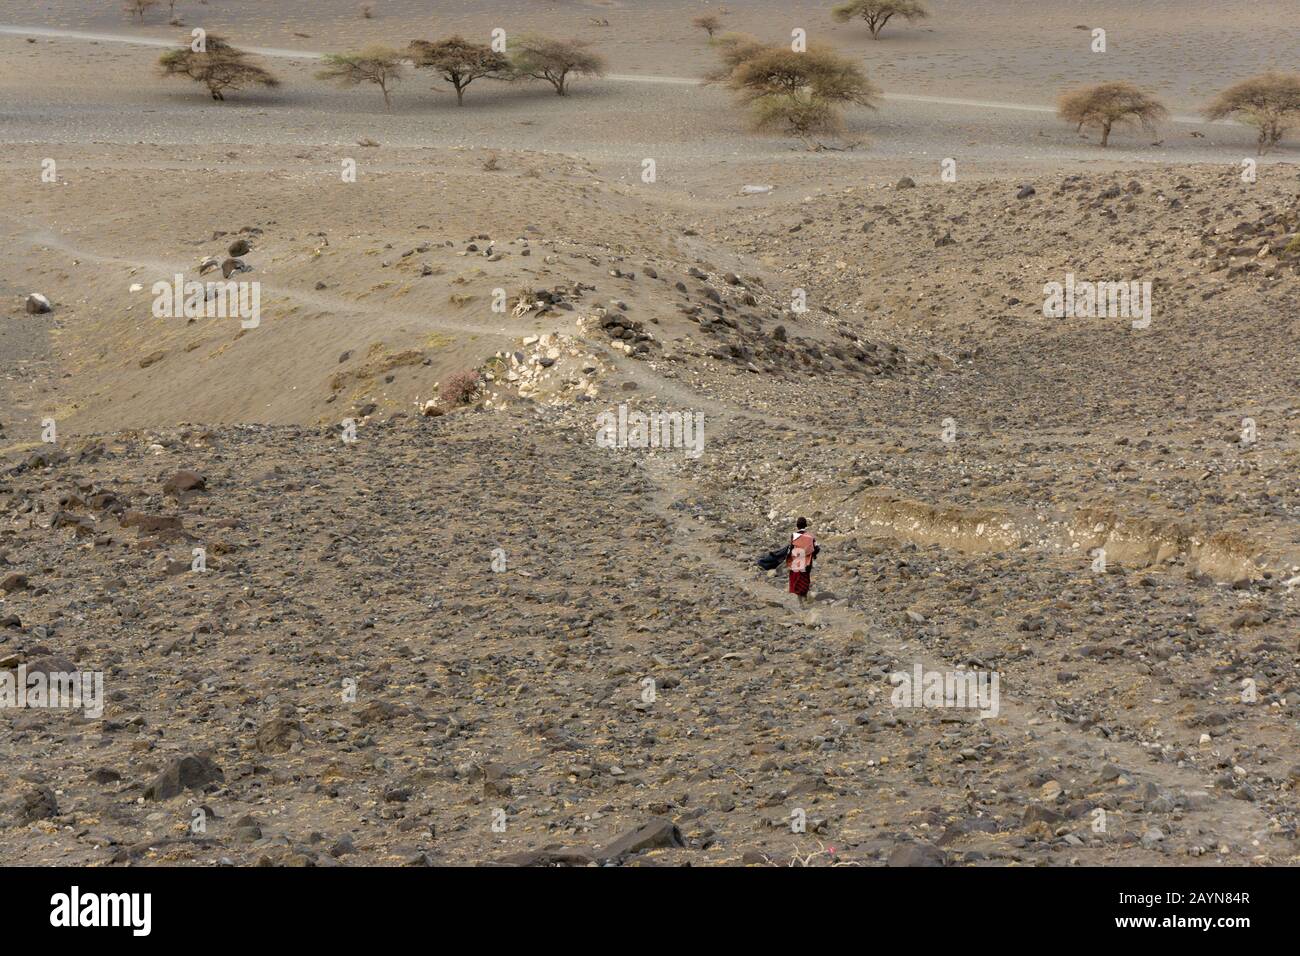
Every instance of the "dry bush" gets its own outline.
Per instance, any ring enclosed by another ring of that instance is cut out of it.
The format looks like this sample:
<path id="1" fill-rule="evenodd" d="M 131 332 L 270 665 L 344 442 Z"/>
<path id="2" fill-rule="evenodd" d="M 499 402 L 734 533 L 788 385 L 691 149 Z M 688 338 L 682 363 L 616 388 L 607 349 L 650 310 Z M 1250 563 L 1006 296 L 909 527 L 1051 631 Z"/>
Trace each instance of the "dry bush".
<path id="1" fill-rule="evenodd" d="M 130 16 L 136 17 L 143 23 L 145 14 L 154 7 L 158 5 L 159 0 L 127 0 L 123 6 L 124 11 Z"/>
<path id="2" fill-rule="evenodd" d="M 809 94 L 798 93 L 790 96 L 764 98 L 755 103 L 753 120 L 754 128 L 759 131 L 788 134 L 805 139 L 815 134 L 835 134 L 842 131 L 843 123 L 838 111 L 828 101 Z"/>
<path id="3" fill-rule="evenodd" d="M 188 37 L 181 48 L 164 53 L 159 60 L 160 71 L 163 76 L 182 76 L 205 85 L 214 100 L 224 100 L 224 91 L 237 90 L 250 85 L 269 87 L 279 87 L 279 80 L 267 70 L 248 61 L 248 54 L 233 47 L 221 37 L 209 33 L 204 39 L 203 51 L 194 51 Z"/>
<path id="4" fill-rule="evenodd" d="M 403 67 L 402 54 L 393 48 L 380 45 L 372 45 L 357 53 L 328 55 L 324 58 L 325 68 L 317 73 L 317 78 L 336 81 L 345 86 L 354 86 L 364 83 L 372 83 L 380 87 L 387 109 L 391 109 L 391 88 L 401 80 Z"/>
<path id="5" fill-rule="evenodd" d="M 740 65 L 760 53 L 772 48 L 770 44 L 766 44 L 752 35 L 734 32 L 730 32 L 710 41 L 721 62 L 719 68 L 707 74 L 706 83 L 726 82 Z"/>
<path id="6" fill-rule="evenodd" d="M 604 75 L 606 64 L 603 57 L 589 50 L 586 42 L 578 40 L 567 41 L 535 36 L 525 36 L 512 46 L 511 63 L 515 77 L 540 79 L 549 82 L 560 96 L 567 96 L 569 76 L 574 75 Z"/>
<path id="7" fill-rule="evenodd" d="M 881 32 L 889 20 L 895 16 L 911 21 L 928 18 L 929 10 L 917 0 L 852 0 L 833 9 L 833 18 L 840 22 L 848 22 L 858 17 L 865 21 L 874 40 L 878 40 Z"/>
<path id="8" fill-rule="evenodd" d="M 752 110 L 755 127 L 760 130 L 781 132 L 805 138 L 812 134 L 838 132 L 842 127 L 840 108 L 851 104 L 875 109 L 878 91 L 855 62 L 827 48 L 814 46 L 803 52 L 796 52 L 788 47 L 762 45 L 741 37 L 718 46 L 724 62 L 725 81 Z"/>
<path id="9" fill-rule="evenodd" d="M 466 369 L 453 374 L 440 386 L 439 397 L 445 405 L 454 406 L 469 404 L 478 390 L 480 383 L 480 377 L 477 371 Z"/>
<path id="10" fill-rule="evenodd" d="M 692 21 L 693 26 L 706 31 L 711 40 L 717 31 L 721 28 L 721 20 L 719 16 L 714 14 L 708 14 L 695 17 Z"/>
<path id="11" fill-rule="evenodd" d="M 1169 113 L 1161 103 L 1131 84 L 1117 81 L 1064 92 L 1058 102 L 1058 114 L 1062 120 L 1075 124 L 1078 131 L 1085 126 L 1096 126 L 1102 131 L 1101 146 L 1107 147 L 1110 133 L 1114 125 L 1136 122 L 1149 131 L 1154 131 L 1156 122 L 1166 117 Z"/>
<path id="12" fill-rule="evenodd" d="M 417 40 L 411 42 L 407 53 L 417 67 L 433 69 L 456 90 L 458 105 L 463 105 L 464 90 L 477 78 L 508 78 L 511 74 L 511 63 L 505 56 L 494 51 L 489 45 L 470 42 L 458 35 L 444 40 L 434 41 Z"/>
<path id="13" fill-rule="evenodd" d="M 1258 128 L 1257 149 L 1261 155 L 1280 141 L 1288 130 L 1300 123 L 1300 74 L 1285 74 L 1269 72 L 1242 81 L 1226 89 L 1206 106 L 1204 114 L 1208 120 L 1220 120 L 1239 113 L 1243 121 Z"/>

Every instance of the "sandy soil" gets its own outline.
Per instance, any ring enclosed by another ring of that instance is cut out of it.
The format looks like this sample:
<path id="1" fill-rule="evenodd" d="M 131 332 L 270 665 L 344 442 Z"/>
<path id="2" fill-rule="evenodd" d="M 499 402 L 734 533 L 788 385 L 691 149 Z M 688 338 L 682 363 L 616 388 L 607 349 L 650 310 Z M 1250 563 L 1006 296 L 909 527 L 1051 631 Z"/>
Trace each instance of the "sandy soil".
<path id="1" fill-rule="evenodd" d="M 933 0 L 931 18 L 911 26 L 890 24 L 881 42 L 872 42 L 865 27 L 836 24 L 828 14 L 833 4 L 795 0 L 734 0 L 725 4 L 686 0 L 658 0 L 654 3 L 523 0 L 494 0 L 470 4 L 423 0 L 374 0 L 374 19 L 361 19 L 357 0 L 212 0 L 206 4 L 181 0 L 176 11 L 187 28 L 197 25 L 224 30 L 247 44 L 294 50 L 334 49 L 369 41 L 398 42 L 434 31 L 484 35 L 496 26 L 523 31 L 542 28 L 599 42 L 621 72 L 697 76 L 713 66 L 699 31 L 689 24 L 695 15 L 723 10 L 727 26 L 769 39 L 785 38 L 797 26 L 813 37 L 859 55 L 887 90 L 1051 104 L 1060 85 L 1121 76 L 1153 87 L 1178 107 L 1193 108 L 1228 82 L 1270 68 L 1292 68 L 1300 37 L 1293 6 L 1282 0 L 1152 0 L 1139 4 L 1109 0 L 1089 4 L 1085 15 L 1074 0 Z M 165 16 L 152 13 L 143 25 L 127 23 L 117 2 L 47 1 L 13 3 L 4 22 L 53 28 L 175 39 Z M 1107 30 L 1108 52 L 1100 56 L 1089 51 L 1090 33 L 1079 26 Z"/>
<path id="2" fill-rule="evenodd" d="M 0 668 L 103 672 L 104 715 L 0 708 L 0 834 L 8 863 L 274 865 L 444 864 L 1281 865 L 1298 862 L 1300 666 L 1300 325 L 1300 149 L 1293 140 L 1259 160 L 1257 182 L 1241 179 L 1252 131 L 1193 118 L 1199 103 L 1226 83 L 1295 56 L 1300 16 L 1278 3 L 1095 4 L 935 3 L 934 19 L 873 41 L 810 4 L 729 3 L 728 23 L 773 38 L 800 24 L 863 57 L 889 96 L 879 112 L 851 116 L 852 149 L 815 151 L 750 132 L 723 90 L 690 83 L 712 64 L 689 20 L 708 3 L 377 3 L 370 21 L 350 2 L 179 2 L 176 13 L 259 49 L 286 85 L 217 103 L 153 73 L 158 41 L 177 37 L 158 14 L 134 26 L 112 5 L 55 0 L 5 12 L 0 38 L 0 296 Z M 616 76 L 581 81 L 564 100 L 537 89 L 475 83 L 461 110 L 425 76 L 408 77 L 388 114 L 371 90 L 337 91 L 314 79 L 311 52 L 440 32 L 483 32 L 498 24 L 589 37 L 615 60 Z M 1176 113 L 1156 134 L 1121 132 L 1105 152 L 1044 110 L 1065 81 L 1118 75 L 1158 89 Z M 154 286 L 242 243 L 262 322 L 153 316 Z M 1151 320 L 1043 316 L 1044 285 L 1067 278 L 1151 282 Z M 889 676 L 921 668 L 999 674 L 999 713 L 895 705 Z M 619 407 L 702 415 L 703 452 L 602 448 L 597 416 Z M 753 558 L 784 541 L 797 515 L 811 518 L 823 548 L 808 609 Z M 466 368 L 484 376 L 470 405 L 425 404 Z M 1078 25 L 1106 27 L 1112 50 L 1096 62 Z M 51 313 L 25 312 L 29 292 L 49 296 Z"/>

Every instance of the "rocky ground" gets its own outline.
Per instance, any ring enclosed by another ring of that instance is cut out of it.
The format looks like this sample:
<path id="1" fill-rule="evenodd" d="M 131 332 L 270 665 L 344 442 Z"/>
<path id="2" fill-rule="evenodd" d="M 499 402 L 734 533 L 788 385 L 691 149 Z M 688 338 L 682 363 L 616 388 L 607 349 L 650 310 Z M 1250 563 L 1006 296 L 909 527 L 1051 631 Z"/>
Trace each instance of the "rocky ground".
<path id="1" fill-rule="evenodd" d="M 427 864 L 1278 864 L 1296 861 L 1297 784 L 1296 506 L 1295 297 L 1293 182 L 1242 193 L 1211 169 L 1106 178 L 1061 177 L 1016 200 L 1021 185 L 905 188 L 827 196 L 789 208 L 687 229 L 692 258 L 585 250 L 586 277 L 525 298 L 558 321 L 500 350 L 471 406 L 423 408 L 435 371 L 413 356 L 408 395 L 346 397 L 325 388 L 319 424 L 150 427 L 12 444 L 0 491 L 3 667 L 103 671 L 108 704 L 102 719 L 38 710 L 4 712 L 5 838 L 13 863 Z M 1148 275 L 1178 291 L 1143 332 L 1115 319 L 1043 320 L 1040 284 L 1068 266 L 1083 274 Z M 619 405 L 703 414 L 704 454 L 598 447 L 595 415 Z M 1000 713 L 894 706 L 889 675 L 916 667 L 998 672 Z M 793 607 L 780 578 L 752 565 L 803 512 L 823 542 L 811 611 Z M 816 289 L 807 314 L 783 308 L 779 287 Z M 1120 230 L 1080 243 L 1095 218 L 1118 219 Z M 719 270 L 724 249 L 767 272 Z M 1256 442 L 1238 440 L 1242 410 L 1259 421 Z M 356 441 L 343 441 L 342 411 L 357 423 Z M 1112 555 L 1103 573 L 1091 563 L 1095 546 Z M 328 385 L 339 362 L 310 367 Z"/>
<path id="2" fill-rule="evenodd" d="M 312 51 L 424 29 L 427 4 L 395 0 L 364 23 L 344 0 L 245 11 L 230 0 L 211 15 L 285 75 L 285 87 L 218 104 L 152 76 L 163 26 L 113 27 L 112 14 L 59 0 L 26 27 L 0 23 L 0 49 L 25 68 L 2 74 L 0 195 L 0 674 L 102 673 L 104 714 L 0 706 L 0 844 L 10 865 L 1286 865 L 1300 862 L 1300 398 L 1300 181 L 1294 144 L 1280 146 L 1244 178 L 1251 131 L 1184 116 L 1224 83 L 1271 65 L 1296 28 L 1252 3 L 1202 4 L 1179 23 L 1169 6 L 1100 5 L 1116 54 L 1083 70 L 1158 81 L 1176 114 L 1156 135 L 1125 130 L 1105 152 L 1044 111 L 1082 34 L 1072 4 L 1035 19 L 980 0 L 963 27 L 950 13 L 877 44 L 852 31 L 834 35 L 887 86 L 881 112 L 850 117 L 854 148 L 814 150 L 748 132 L 724 90 L 693 84 L 713 60 L 678 2 L 670 30 L 650 10 L 597 2 L 557 5 L 558 24 L 620 58 L 616 71 L 565 98 L 476 84 L 463 111 L 413 79 L 384 114 L 371 90 L 338 91 L 314 80 Z M 154 314 L 154 284 L 223 275 L 259 286 L 261 323 Z M 1151 320 L 1044 314 L 1046 287 L 1069 278 L 1151 284 Z M 990 712 L 899 700 L 891 677 L 926 672 L 996 674 L 1000 698 Z M 807 609 L 755 563 L 805 515 L 822 545 Z M 701 421 L 699 449 L 607 447 L 601 427 L 621 410 Z M 448 10 L 438 30 L 536 23 L 538 4 Z M 790 28 L 785 4 L 740 4 L 733 25 L 780 37 Z M 187 24 L 211 12 L 180 3 Z"/>

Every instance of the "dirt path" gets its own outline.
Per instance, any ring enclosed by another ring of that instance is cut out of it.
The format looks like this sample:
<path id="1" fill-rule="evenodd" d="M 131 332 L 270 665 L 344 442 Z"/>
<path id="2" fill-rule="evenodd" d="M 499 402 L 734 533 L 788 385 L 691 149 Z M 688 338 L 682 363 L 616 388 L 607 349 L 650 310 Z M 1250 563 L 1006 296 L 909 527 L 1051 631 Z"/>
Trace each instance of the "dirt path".
<path id="1" fill-rule="evenodd" d="M 549 325 L 533 320 L 530 328 L 522 324 L 492 326 L 464 323 L 440 317 L 430 312 L 406 312 L 386 306 L 377 306 L 350 299 L 263 281 L 264 290 L 311 307 L 339 312 L 376 315 L 418 323 L 420 327 L 440 331 L 450 331 L 492 336 L 514 340 L 524 335 L 541 334 L 558 330 L 564 324 L 559 320 Z M 15 236 L 16 240 L 31 247 L 47 247 L 68 254 L 83 262 L 90 261 L 98 264 L 151 269 L 160 276 L 190 273 L 194 262 L 145 258 L 131 258 L 102 254 L 83 246 L 74 244 L 47 230 L 38 228 L 32 232 Z"/>
<path id="2" fill-rule="evenodd" d="M 1270 823 L 1256 804 L 1218 795 L 1202 772 L 1154 759 L 1141 745 L 1121 740 L 1099 740 L 1095 735 L 1056 718 L 1044 705 L 1002 694 L 996 726 L 1002 733 L 1019 739 L 1020 746 L 1032 752 L 1040 766 L 1055 766 L 1064 754 L 1076 754 L 1095 764 L 1113 763 L 1139 784 L 1152 783 L 1172 793 L 1207 791 L 1217 798 L 1186 812 L 1187 829 L 1196 826 L 1218 838 L 1284 857 L 1291 851 L 1272 835 Z M 751 569 L 721 558 L 717 531 L 701 522 L 687 519 L 674 504 L 691 490 L 691 481 L 682 478 L 669 457 L 647 458 L 643 470 L 656 490 L 649 500 L 654 511 L 671 527 L 670 546 L 699 560 L 730 589 L 748 594 L 759 608 L 781 599 L 792 614 L 800 613 L 790 596 L 778 591 Z M 803 614 L 807 625 L 826 628 L 834 639 L 848 646 L 854 632 L 866 632 L 883 619 L 883 609 L 824 604 Z M 677 384 L 663 389 L 673 398 L 703 408 L 713 416 L 709 442 L 722 442 L 743 416 L 772 422 L 785 421 L 776 416 L 750 412 L 717 400 L 704 398 Z M 962 668 L 958 662 L 939 658 L 907 642 L 893 640 L 876 650 L 919 664 L 927 671 L 951 672 Z M 650 372 L 635 377 L 646 383 L 668 383 Z"/>

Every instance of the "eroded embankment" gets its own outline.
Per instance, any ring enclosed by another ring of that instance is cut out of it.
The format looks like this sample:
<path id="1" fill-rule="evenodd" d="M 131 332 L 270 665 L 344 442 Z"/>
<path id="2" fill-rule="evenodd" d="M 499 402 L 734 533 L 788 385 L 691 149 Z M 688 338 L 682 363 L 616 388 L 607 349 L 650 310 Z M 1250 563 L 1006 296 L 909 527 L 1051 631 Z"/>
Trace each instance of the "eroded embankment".
<path id="1" fill-rule="evenodd" d="M 1090 555 L 1095 561 L 1097 549 L 1103 550 L 1105 563 L 1138 569 L 1179 562 L 1195 573 L 1219 583 L 1240 583 L 1260 577 L 1265 571 L 1287 567 L 1281 553 L 1268 541 L 1236 532 L 1205 530 L 1180 521 L 1135 516 L 1103 507 L 1085 507 L 1069 513 L 1020 513 L 1010 509 L 939 506 L 877 491 L 862 498 L 860 520 L 873 532 L 912 543 L 956 549 L 968 553 L 999 553 L 1023 548 Z"/>

